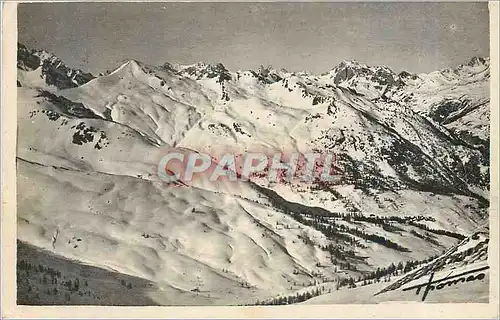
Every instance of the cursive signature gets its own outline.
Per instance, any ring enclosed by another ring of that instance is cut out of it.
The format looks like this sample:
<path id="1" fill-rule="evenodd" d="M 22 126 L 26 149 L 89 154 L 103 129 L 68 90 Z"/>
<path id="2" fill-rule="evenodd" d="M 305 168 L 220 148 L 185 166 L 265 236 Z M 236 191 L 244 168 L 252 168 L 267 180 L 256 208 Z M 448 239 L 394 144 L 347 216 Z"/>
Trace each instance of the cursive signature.
<path id="1" fill-rule="evenodd" d="M 440 290 L 446 286 L 450 286 L 455 285 L 466 282 L 471 282 L 484 279 L 486 275 L 482 271 L 489 269 L 489 265 L 471 270 L 469 270 L 459 274 L 451 276 L 451 274 L 445 277 L 440 279 L 434 280 L 434 271 L 430 276 L 427 282 L 416 285 L 407 288 L 401 289 L 404 291 L 408 291 L 416 289 L 415 293 L 418 295 L 423 287 L 425 288 L 422 296 L 422 301 L 424 301 L 430 292 L 434 290 Z"/>

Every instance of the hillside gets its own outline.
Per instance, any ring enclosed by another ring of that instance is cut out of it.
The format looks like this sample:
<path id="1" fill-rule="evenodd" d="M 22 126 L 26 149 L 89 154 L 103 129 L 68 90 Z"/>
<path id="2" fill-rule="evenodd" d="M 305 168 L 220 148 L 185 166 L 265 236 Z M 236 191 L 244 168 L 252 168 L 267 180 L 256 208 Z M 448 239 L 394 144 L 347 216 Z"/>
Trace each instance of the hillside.
<path id="1" fill-rule="evenodd" d="M 489 190 L 489 59 L 476 58 L 456 68 L 418 75 L 393 72 L 385 66 L 374 67 L 347 60 L 321 75 L 266 69 L 231 72 L 222 64 L 171 65 L 152 66 L 134 59 L 97 77 L 70 68 L 49 52 L 18 46 L 18 142 L 17 147 L 18 239 L 61 257 L 154 283 L 158 290 L 148 296 L 158 304 L 253 304 L 321 285 L 332 287 L 351 278 L 362 278 L 378 269 L 411 261 L 423 262 L 442 254 L 476 232 L 488 220 Z M 249 181 L 211 181 L 203 174 L 194 180 L 168 184 L 158 176 L 158 164 L 169 148 L 187 152 L 202 152 L 211 155 L 215 164 L 226 151 L 240 156 L 250 152 L 335 154 L 340 180 L 328 185 L 321 181 L 277 183 L 265 176 L 255 176 Z"/>

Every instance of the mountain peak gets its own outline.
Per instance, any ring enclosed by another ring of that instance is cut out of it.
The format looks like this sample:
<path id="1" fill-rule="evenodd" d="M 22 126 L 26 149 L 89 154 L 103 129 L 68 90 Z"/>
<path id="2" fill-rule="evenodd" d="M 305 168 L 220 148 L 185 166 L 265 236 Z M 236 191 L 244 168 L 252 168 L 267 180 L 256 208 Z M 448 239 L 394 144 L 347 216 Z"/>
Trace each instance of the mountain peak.
<path id="1" fill-rule="evenodd" d="M 339 70 L 346 69 L 350 69 L 354 71 L 357 70 L 357 73 L 371 73 L 382 72 L 389 73 L 395 75 L 395 73 L 388 66 L 382 65 L 373 65 L 373 66 L 362 63 L 354 59 L 350 59 L 352 60 L 342 60 L 337 66 L 332 69 L 333 72 L 338 72 Z"/>
<path id="2" fill-rule="evenodd" d="M 416 74 L 408 72 L 409 71 L 403 70 L 398 75 L 399 78 L 404 79 L 410 79 L 415 80 L 419 77 Z"/>
<path id="3" fill-rule="evenodd" d="M 355 60 L 343 60 L 333 69 L 329 73 L 330 77 L 336 85 L 351 83 L 348 85 L 356 87 L 358 83 L 363 83 L 373 88 L 369 90 L 371 96 L 380 96 L 387 88 L 397 84 L 397 80 L 398 76 L 389 68 L 386 66 L 370 66 L 361 63 Z"/>
<path id="4" fill-rule="evenodd" d="M 365 65 L 361 63 L 357 60 L 355 59 L 344 59 L 338 64 L 341 65 L 354 65 L 356 66 Z"/>
<path id="5" fill-rule="evenodd" d="M 193 79 L 198 80 L 209 78 L 214 78 L 219 77 L 219 79 L 230 79 L 230 73 L 226 67 L 223 64 L 219 62 L 215 64 L 209 64 L 202 62 L 198 62 L 198 63 L 180 68 L 180 72 L 185 75 Z"/>
<path id="6" fill-rule="evenodd" d="M 60 89 L 63 89 L 80 86 L 95 78 L 91 73 L 86 73 L 79 69 L 73 69 L 67 66 L 63 61 L 53 54 L 44 50 L 32 49 L 21 43 L 18 43 L 17 58 L 17 68 L 29 72 L 41 67 L 41 72 L 43 77 L 48 85 L 52 85 Z"/>
<path id="7" fill-rule="evenodd" d="M 473 67 L 480 66 L 484 65 L 489 64 L 489 58 L 486 58 L 478 56 L 475 56 L 471 58 L 467 64 L 467 66 Z"/>
<path id="8" fill-rule="evenodd" d="M 182 67 L 178 64 L 173 64 L 169 62 L 165 62 L 161 67 L 166 70 L 172 71 L 176 73 Z"/>

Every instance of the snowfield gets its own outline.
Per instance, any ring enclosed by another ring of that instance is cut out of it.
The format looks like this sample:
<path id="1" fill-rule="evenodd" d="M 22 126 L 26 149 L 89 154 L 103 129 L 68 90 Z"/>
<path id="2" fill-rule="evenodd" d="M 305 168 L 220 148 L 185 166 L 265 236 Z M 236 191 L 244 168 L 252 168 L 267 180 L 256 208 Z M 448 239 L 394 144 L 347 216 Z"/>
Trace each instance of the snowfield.
<path id="1" fill-rule="evenodd" d="M 369 66 L 349 60 L 321 75 L 267 69 L 231 72 L 221 64 L 170 65 L 152 66 L 133 60 L 97 77 L 70 68 L 52 54 L 18 46 L 18 140 L 17 145 L 18 241 L 41 254 L 46 265 L 57 266 L 51 259 L 75 262 L 73 268 L 88 264 L 108 284 L 108 271 L 153 289 L 122 296 L 111 303 L 131 304 L 135 294 L 158 305 L 244 305 L 285 303 L 368 303 L 392 301 L 418 301 L 419 296 L 401 289 L 410 284 L 424 282 L 432 270 L 437 278 L 449 271 L 445 268 L 425 269 L 427 264 L 438 262 L 479 241 L 484 255 L 466 265 L 444 264 L 455 272 L 485 265 L 488 231 L 482 229 L 478 241 L 476 233 L 488 221 L 489 191 L 489 58 L 476 58 L 458 67 L 426 74 L 395 73 L 385 66 Z M 211 181 L 204 174 L 189 182 L 169 184 L 158 177 L 158 163 L 171 147 L 182 152 L 201 152 L 211 154 L 215 163 L 225 151 L 241 156 L 249 152 L 278 153 L 334 153 L 341 180 L 331 186 L 320 181 L 277 183 L 261 175 L 247 182 Z M 456 286 L 431 294 L 426 302 L 486 301 L 489 275 L 466 286 Z M 49 300 L 61 303 L 106 304 L 92 295 L 85 299 L 68 289 L 70 299 L 38 297 L 23 291 L 23 300 L 36 305 Z M 409 262 L 413 265 L 386 273 L 387 281 L 371 277 L 374 271 Z M 374 296 L 380 290 L 417 274 L 402 286 Z M 27 272 L 27 286 L 43 288 Z"/>

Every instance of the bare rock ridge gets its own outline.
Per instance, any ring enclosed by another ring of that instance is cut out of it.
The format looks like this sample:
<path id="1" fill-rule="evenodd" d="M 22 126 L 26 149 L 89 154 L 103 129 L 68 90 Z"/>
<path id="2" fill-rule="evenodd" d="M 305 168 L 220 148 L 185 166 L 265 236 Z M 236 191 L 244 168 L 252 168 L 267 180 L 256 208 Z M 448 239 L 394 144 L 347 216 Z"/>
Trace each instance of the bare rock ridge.
<path id="1" fill-rule="evenodd" d="M 97 77 L 68 67 L 56 55 L 18 45 L 18 141 L 17 145 L 18 237 L 22 242 L 72 260 L 155 284 L 148 297 L 160 305 L 211 304 L 225 305 L 291 303 L 332 299 L 327 290 L 355 287 L 390 275 L 402 280 L 405 273 L 435 261 L 444 261 L 443 252 L 464 246 L 488 220 L 489 196 L 489 58 L 475 57 L 461 65 L 425 74 L 396 73 L 386 66 L 370 66 L 354 61 L 344 61 L 326 73 L 314 74 L 262 67 L 257 70 L 230 71 L 222 64 L 164 65 L 156 66 L 133 60 Z M 158 178 L 158 164 L 166 149 L 173 147 L 182 152 L 204 152 L 216 157 L 227 151 L 240 155 L 254 151 L 334 153 L 341 179 L 333 185 L 321 181 L 277 183 L 261 175 L 245 182 L 209 181 L 206 175 L 173 187 Z M 487 236 L 487 230 L 480 234 L 481 244 Z"/>
<path id="2" fill-rule="evenodd" d="M 95 78 L 92 74 L 84 72 L 80 70 L 70 68 L 64 64 L 61 60 L 54 55 L 46 51 L 42 50 L 31 49 L 22 44 L 18 44 L 18 61 L 17 66 L 19 70 L 32 71 L 41 68 L 41 74 L 48 85 L 52 85 L 60 89 L 63 89 L 80 86 Z"/>

